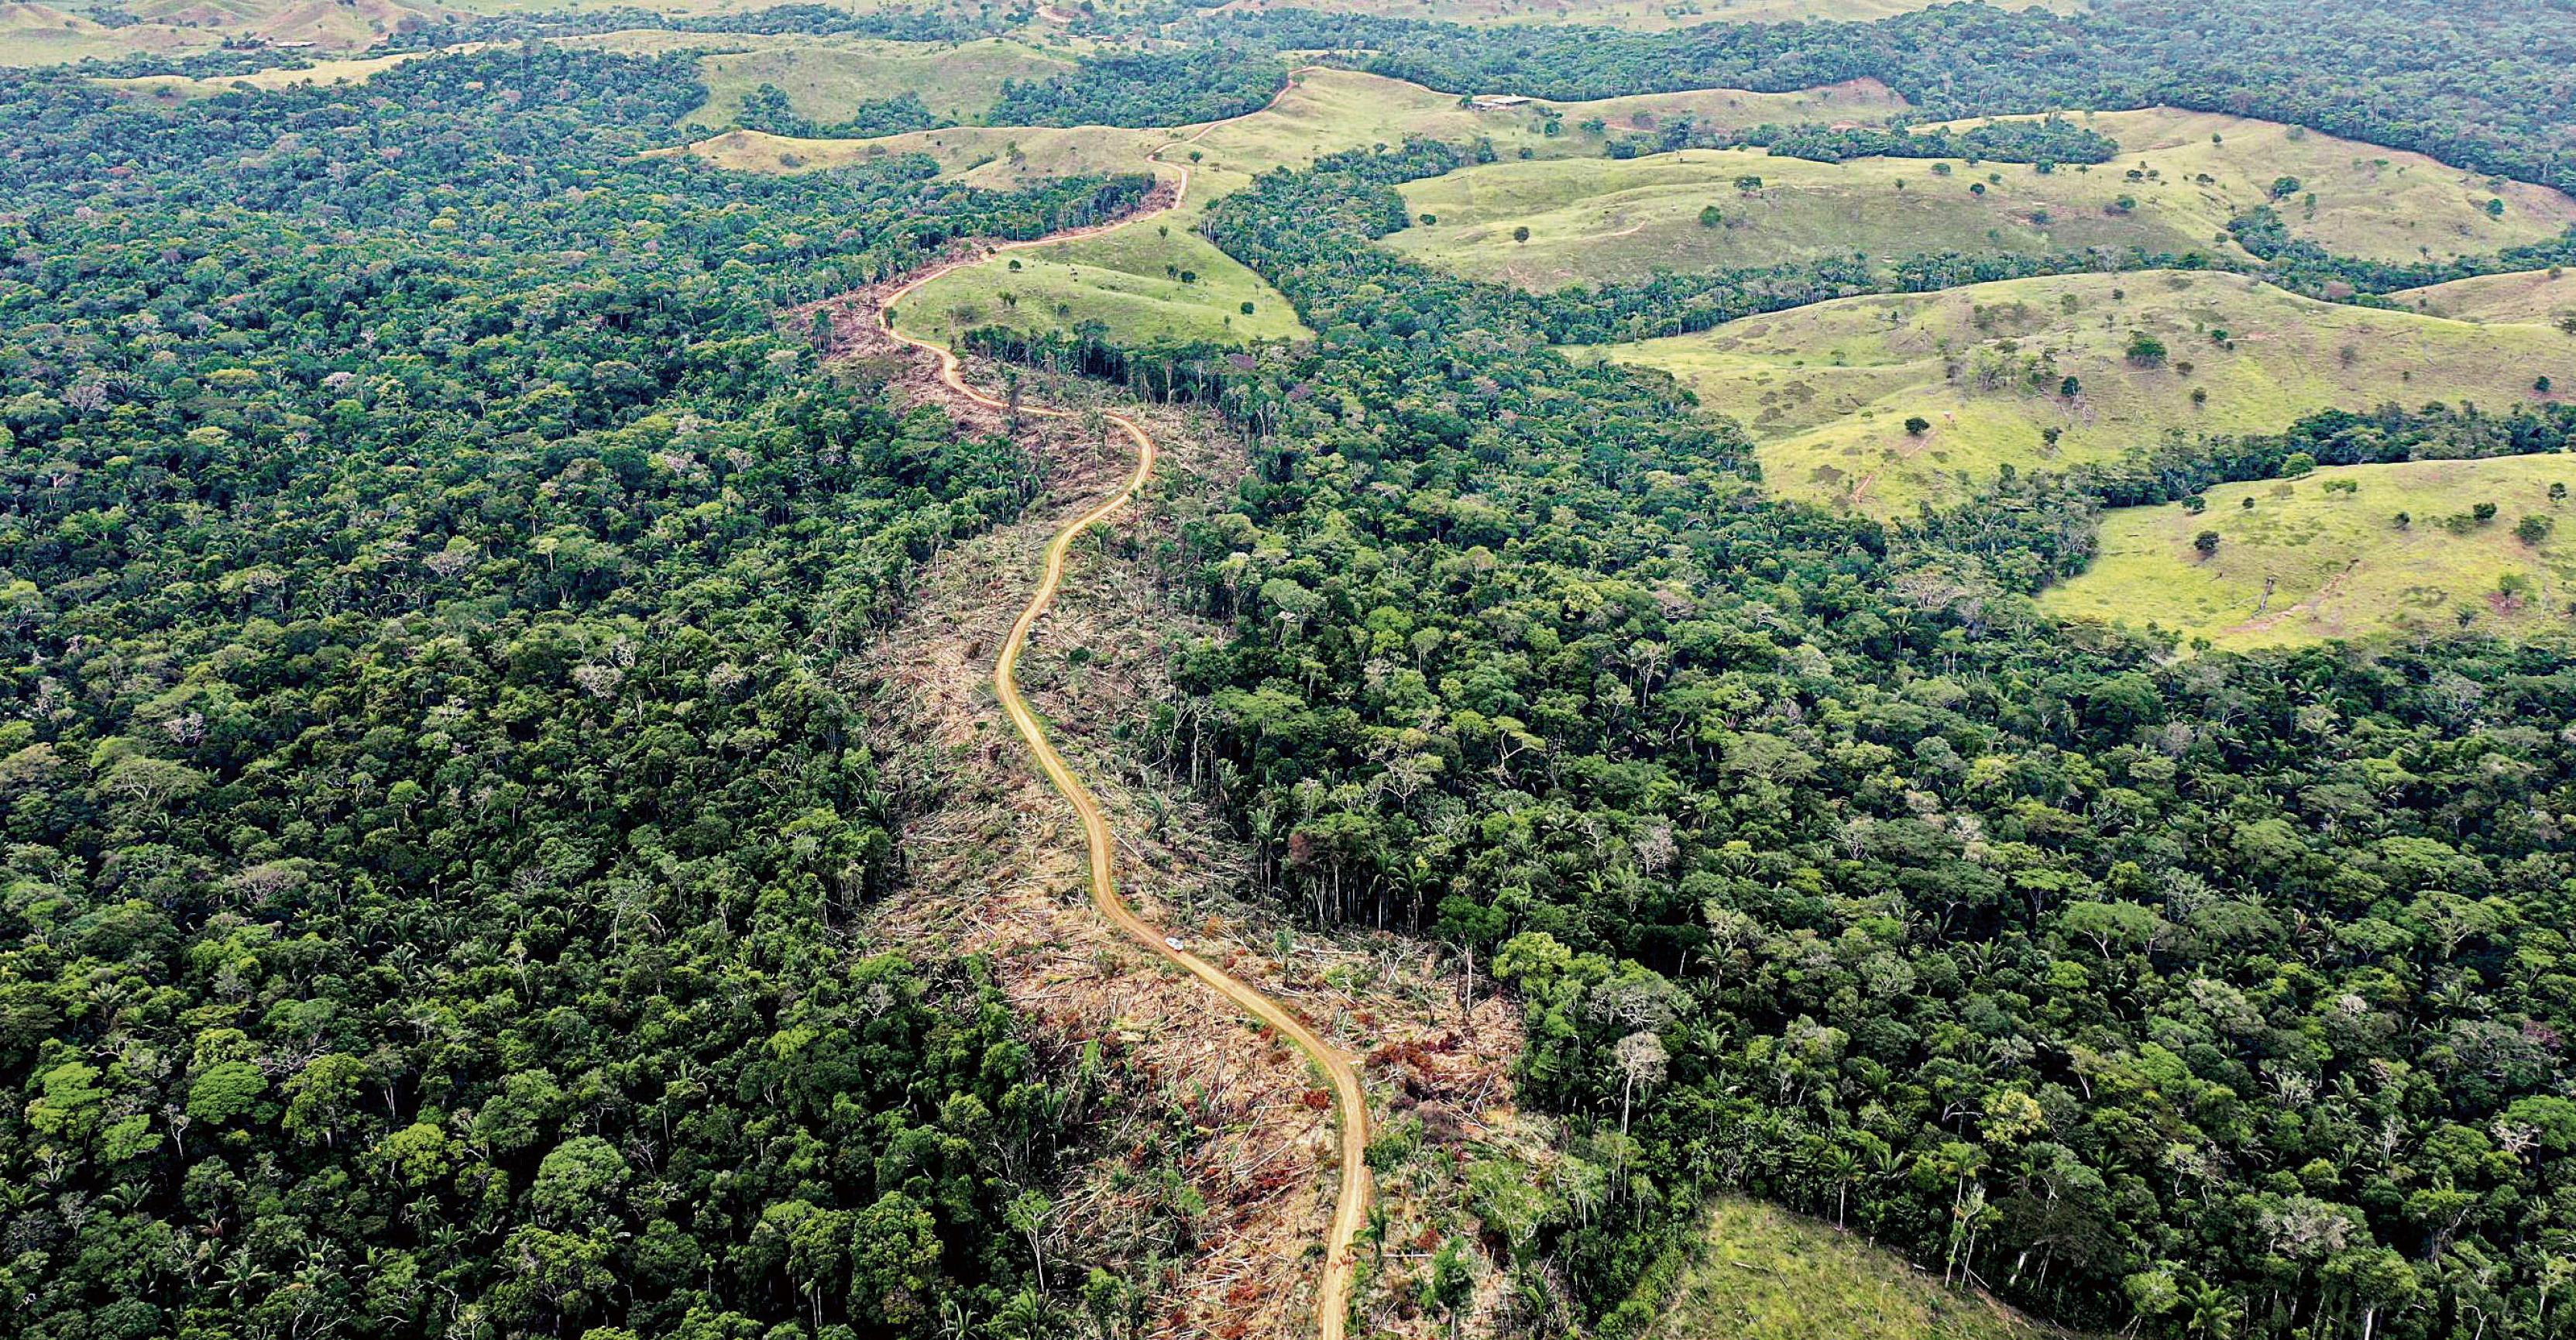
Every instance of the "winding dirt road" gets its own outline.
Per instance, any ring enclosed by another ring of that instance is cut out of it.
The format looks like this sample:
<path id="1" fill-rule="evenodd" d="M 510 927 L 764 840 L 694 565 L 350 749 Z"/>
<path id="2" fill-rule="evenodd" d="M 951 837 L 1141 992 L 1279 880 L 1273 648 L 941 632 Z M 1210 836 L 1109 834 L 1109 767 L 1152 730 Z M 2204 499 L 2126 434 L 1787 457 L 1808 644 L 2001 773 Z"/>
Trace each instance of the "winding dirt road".
<path id="1" fill-rule="evenodd" d="M 1090 898 L 1096 911 L 1148 950 L 1181 968 L 1242 1011 L 1290 1038 L 1328 1079 L 1338 1117 L 1339 1182 L 1317 1289 L 1316 1330 L 1320 1340 L 1344 1340 L 1355 1261 L 1353 1245 L 1373 1193 L 1364 1163 L 1368 1129 L 1365 1099 L 1355 1067 L 1286 1006 L 1181 947 L 1182 942 L 1142 920 L 1116 890 L 1109 825 L 1093 795 L 1053 744 L 1016 682 L 1016 664 L 1061 585 L 1070 548 L 1079 536 L 1131 502 L 1152 474 L 1158 448 L 1152 434 L 1128 416 L 1112 413 L 1103 416 L 1127 435 L 1137 449 L 1135 471 L 1122 486 L 1056 532 L 1045 547 L 1041 579 L 1000 649 L 993 672 L 996 696 L 1046 776 L 1079 816 L 1088 849 Z M 883 296 L 876 320 L 893 339 L 936 357 L 940 381 L 956 394 L 984 407 L 1007 411 L 1013 406 L 966 383 L 958 356 L 944 347 L 901 333 L 894 326 L 896 304 L 934 278 L 986 257 L 976 256 L 935 267 Z M 1097 229 L 1084 229 L 995 247 L 996 251 L 1045 245 Z M 1015 412 L 1042 419 L 1071 417 L 1065 409 L 1021 404 Z M 1179 166 L 1180 180 L 1164 213 L 1186 198 L 1190 170 Z M 1125 225 L 1152 216 L 1141 214 L 1117 222 Z"/>

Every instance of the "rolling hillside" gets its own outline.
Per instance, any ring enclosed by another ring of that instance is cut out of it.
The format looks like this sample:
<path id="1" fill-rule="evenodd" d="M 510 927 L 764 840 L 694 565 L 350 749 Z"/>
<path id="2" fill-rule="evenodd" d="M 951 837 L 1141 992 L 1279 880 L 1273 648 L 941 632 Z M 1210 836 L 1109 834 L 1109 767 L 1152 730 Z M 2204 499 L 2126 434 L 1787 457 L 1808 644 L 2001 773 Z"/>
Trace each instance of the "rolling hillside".
<path id="1" fill-rule="evenodd" d="M 1136 171 L 1154 155 L 1168 178 L 1190 166 L 1188 198 L 1169 216 L 1034 252 L 1016 253 L 1024 268 L 1016 277 L 999 261 L 960 270 L 925 287 L 898 315 L 905 331 L 944 341 L 986 322 L 1065 329 L 1091 319 L 1136 335 L 1232 341 L 1298 333 L 1283 297 L 1192 231 L 1200 209 L 1272 167 L 1301 165 L 1325 154 L 1419 135 L 1456 141 L 1487 136 L 1505 155 L 1568 156 L 1601 152 L 1598 137 L 1545 134 L 1546 114 L 1627 125 L 1686 113 L 1706 122 L 1739 124 L 1880 114 L 1897 105 L 1881 86 L 1863 82 L 1780 95 L 1721 90 L 1479 110 L 1462 107 L 1459 98 L 1392 79 L 1345 71 L 1304 70 L 1272 108 L 1232 121 L 1179 129 L 963 127 L 863 140 L 801 140 L 737 130 L 699 143 L 688 151 L 739 171 L 787 171 L 823 169 L 899 152 L 928 153 L 958 180 L 997 188 L 1070 173 Z M 1002 294 L 1042 296 L 1006 305 Z M 1201 277 L 1197 284 L 1176 282 L 1184 271 Z"/>
<path id="2" fill-rule="evenodd" d="M 2270 202 L 2293 234 L 2344 255 L 2390 260 L 2483 253 L 2555 237 L 2576 221 L 2576 200 L 2542 187 L 2488 181 L 2415 155 L 2244 118 L 2151 109 L 2091 115 L 2080 120 L 2124 146 L 2117 162 L 2043 173 L 2029 165 L 1877 157 L 1829 165 L 1746 150 L 1697 150 L 1625 160 L 1505 161 L 1411 184 L 1403 189 L 1411 211 L 1437 220 L 1390 237 L 1388 245 L 1440 268 L 1535 289 L 1642 278 L 1656 270 L 1762 266 L 1858 253 L 1882 258 L 1935 252 L 2042 254 L 2097 248 L 2176 254 L 2197 250 L 2244 258 L 2225 230 L 2230 218 Z"/>
<path id="3" fill-rule="evenodd" d="M 40 4 L 0 4 L 0 66 L 31 66 L 149 54 L 183 54 L 243 43 L 305 48 L 322 53 L 346 53 L 372 48 L 391 35 L 442 22 L 466 11 L 435 3 L 406 0 L 138 0 L 121 8 L 137 22 L 110 27 L 82 15 Z"/>
<path id="4" fill-rule="evenodd" d="M 2150 624 L 2224 648 L 2463 629 L 2526 637 L 2565 633 L 2576 596 L 2576 515 L 2549 495 L 2552 485 L 2576 486 L 2576 459 L 2553 455 L 2325 468 L 2300 479 L 2216 486 L 2205 493 L 2205 509 L 2196 515 L 2181 504 L 2115 510 L 2104 517 L 2101 554 L 2088 572 L 2045 593 L 2042 607 L 2064 618 Z M 2548 532 L 2533 543 L 2515 532 L 2523 517 L 2540 517 Z M 2204 531 L 2219 537 L 2205 557 L 2194 543 Z M 2494 504 L 2492 519 L 2476 519 L 2478 504 Z"/>
<path id="5" fill-rule="evenodd" d="M 2561 389 L 2576 384 L 2576 339 L 2536 323 L 2481 324 L 2313 301 L 2235 275 L 2149 272 L 2052 277 L 1979 285 L 1930 294 L 1854 298 L 1745 319 L 1700 334 L 1606 347 L 1595 353 L 1674 373 L 1711 409 L 1738 417 L 1754 432 L 1768 485 L 1777 493 L 1894 516 L 1950 502 L 2006 465 L 2027 470 L 2109 458 L 2170 433 L 2273 431 L 2314 409 L 2462 399 L 2496 405 L 2531 396 L 2541 375 Z M 2131 355 L 2140 334 L 2162 345 L 2160 356 Z"/>
<path id="6" fill-rule="evenodd" d="M 2526 271 L 2470 278 L 2391 294 L 2391 300 L 2428 314 L 2465 320 L 2492 321 L 2523 321 L 2557 325 L 2576 319 L 2576 276 L 2560 271 Z"/>
<path id="7" fill-rule="evenodd" d="M 1000 37 L 961 44 L 791 38 L 725 40 L 724 45 L 748 45 L 752 50 L 707 55 L 699 65 L 710 96 L 691 122 L 717 129 L 733 125 L 743 97 L 766 83 L 780 88 L 798 114 L 825 123 L 847 117 L 856 103 L 918 93 L 934 113 L 961 122 L 980 118 L 998 100 L 1004 80 L 1042 80 L 1071 68 L 1071 59 Z M 696 35 L 697 45 L 709 45 L 708 37 Z"/>
<path id="8" fill-rule="evenodd" d="M 163 24 L 140 24 L 112 29 L 90 18 L 41 3 L 0 4 L 0 67 L 26 67 L 147 53 L 184 53 L 218 46 L 220 36 Z"/>

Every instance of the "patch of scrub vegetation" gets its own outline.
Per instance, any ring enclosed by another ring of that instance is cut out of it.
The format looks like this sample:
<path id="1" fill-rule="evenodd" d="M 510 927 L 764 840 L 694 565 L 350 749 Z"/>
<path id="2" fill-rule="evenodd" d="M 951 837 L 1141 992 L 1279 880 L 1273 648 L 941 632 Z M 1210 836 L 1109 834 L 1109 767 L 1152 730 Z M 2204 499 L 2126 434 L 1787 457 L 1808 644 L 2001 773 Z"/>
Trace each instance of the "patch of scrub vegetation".
<path id="1" fill-rule="evenodd" d="M 2209 272 L 2150 271 L 2031 278 L 1922 294 L 1857 297 L 1740 320 L 1698 334 L 1599 348 L 1614 360 L 1669 371 L 1698 393 L 1704 407 L 1742 419 L 1755 435 L 1766 481 L 1775 493 L 1895 516 L 1955 502 L 2008 467 L 2028 471 L 2110 459 L 2170 434 L 2268 433 L 2320 408 L 2467 400 L 2497 406 L 2576 385 L 2576 340 L 2542 324 L 2463 322 L 2306 299 L 2241 276 Z"/>
<path id="2" fill-rule="evenodd" d="M 2465 174 L 2428 158 L 2246 118 L 2150 109 L 2080 116 L 2077 123 L 2118 141 L 2123 152 L 2108 165 L 2055 166 L 1868 157 L 1830 164 L 1739 150 L 1686 150 L 1625 160 L 1500 162 L 1406 185 L 1408 211 L 1431 222 L 1394 235 L 1387 244 L 1439 268 L 1534 289 L 1644 279 L 1655 271 L 1757 267 L 1861 254 L 1882 259 L 1933 253 L 2044 255 L 2093 249 L 2252 259 L 2227 233 L 2230 220 L 2260 205 L 2273 208 L 2293 236 L 2355 258 L 2400 261 L 2488 252 L 2552 239 L 2576 221 L 2576 201 L 2550 189 Z"/>
<path id="3" fill-rule="evenodd" d="M 2568 532 L 2567 489 L 2576 486 L 2576 457 L 2543 455 L 2319 468 L 2302 472 L 2296 456 L 2283 479 L 2217 486 L 2181 503 L 2113 510 L 2103 518 L 2100 554 L 2088 571 L 2044 593 L 2041 606 L 2061 618 L 2160 626 L 2192 644 L 2233 649 L 2396 634 L 2429 635 L 2462 630 L 2527 639 L 2566 631 L 2576 593 L 2576 535 Z"/>
<path id="4" fill-rule="evenodd" d="M 2071 1333 L 2034 1322 L 1984 1296 L 1947 1287 L 1898 1255 L 1830 1225 L 1747 1199 L 1727 1196 L 1712 1204 L 1694 1260 L 1656 1297 L 1644 1297 L 1618 1315 L 1635 1317 L 1643 1327 L 1627 1333 L 1631 1340 L 2071 1340 Z"/>
<path id="5" fill-rule="evenodd" d="M 2426 314 L 2463 320 L 2537 322 L 2560 328 L 2562 332 L 2576 337 L 2576 275 L 2559 268 L 2474 277 L 2392 293 L 2389 301 Z"/>
<path id="6" fill-rule="evenodd" d="M 1083 321 L 1100 320 L 1119 338 L 1231 341 L 1299 334 L 1284 297 L 1195 233 L 1204 208 L 1273 168 L 1302 166 L 1326 154 L 1420 137 L 1460 143 L 1488 139 L 1500 158 L 1601 155 L 1613 130 L 1642 130 L 1683 115 L 1705 125 L 1755 125 L 1881 115 L 1902 105 L 1868 80 L 1783 94 L 1710 90 L 1566 103 L 1523 101 L 1488 107 L 1402 81 L 1350 71 L 1307 69 L 1269 108 L 1229 121 L 1171 129 L 954 127 L 862 140 L 800 140 L 741 129 L 691 145 L 690 153 L 738 170 L 779 172 L 840 167 L 902 153 L 928 153 L 948 175 L 972 185 L 1006 189 L 1053 177 L 1127 171 L 1150 159 L 1174 182 L 1188 168 L 1187 190 L 1175 211 L 1092 238 L 1020 254 L 1022 277 L 1012 278 L 1001 259 L 958 270 L 924 287 L 897 315 L 906 332 L 938 341 L 953 338 L 960 307 L 998 318 L 1004 291 L 1023 295 L 1010 317 L 1019 329 L 1072 331 Z M 1200 277 L 1195 285 L 1172 282 L 1184 270 Z"/>

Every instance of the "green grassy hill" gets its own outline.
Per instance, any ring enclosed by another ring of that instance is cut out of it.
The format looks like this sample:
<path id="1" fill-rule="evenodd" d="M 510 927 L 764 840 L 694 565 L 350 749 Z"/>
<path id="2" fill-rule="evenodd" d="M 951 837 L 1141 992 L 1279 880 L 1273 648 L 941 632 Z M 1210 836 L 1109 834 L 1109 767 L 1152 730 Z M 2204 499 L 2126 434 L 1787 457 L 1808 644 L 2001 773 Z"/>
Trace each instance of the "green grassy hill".
<path id="1" fill-rule="evenodd" d="M 1746 150 L 1680 152 L 1628 160 L 1505 161 L 1411 184 L 1403 189 L 1411 210 L 1438 220 L 1391 237 L 1388 245 L 1438 267 L 1539 290 L 1575 283 L 1641 279 L 1654 271 L 1767 265 L 1860 253 L 1883 258 L 1934 252 L 2045 254 L 2098 247 L 2244 255 L 2224 233 L 2231 217 L 2271 201 L 2293 233 L 2343 255 L 2393 260 L 2487 252 L 2555 237 L 2576 220 L 2576 200 L 2539 186 L 2489 182 L 2422 157 L 2266 122 L 2164 109 L 2094 114 L 2081 120 L 2124 146 L 2116 163 L 2041 173 L 2033 166 L 1876 157 L 1829 165 Z M 2274 201 L 2273 187 L 2288 176 L 2299 186 Z M 2502 216 L 2488 215 L 2488 200 L 2504 201 Z M 1701 218 L 1712 205 L 1721 218 L 1713 227 Z"/>
<path id="2" fill-rule="evenodd" d="M 2530 397 L 2543 374 L 2560 390 L 2576 385 L 2576 339 L 2539 324 L 2481 324 L 2313 301 L 2232 274 L 2144 272 L 2012 280 L 1927 294 L 1854 298 L 1740 320 L 1700 334 L 1606 347 L 1590 352 L 1672 373 L 1698 392 L 1705 407 L 1740 418 L 1754 433 L 1768 484 L 1778 493 L 1894 516 L 1948 503 L 2007 464 L 2029 471 L 2112 457 L 2168 434 L 2274 431 L 2319 408 L 2467 400 L 2495 406 Z M 2130 357 L 2138 334 L 2162 343 L 2161 359 Z"/>
<path id="3" fill-rule="evenodd" d="M 2560 271 L 2525 271 L 2477 277 L 2393 293 L 2391 299 L 2405 306 L 2428 314 L 2465 320 L 2538 322 L 2555 326 L 2576 319 L 2576 275 Z"/>
<path id="4" fill-rule="evenodd" d="M 1165 129 L 964 127 L 863 140 L 792 139 L 738 130 L 693 145 L 688 151 L 726 167 L 750 171 L 816 170 L 906 151 L 930 154 L 953 178 L 998 189 L 1052 176 L 1155 168 L 1171 180 L 1185 164 L 1191 173 L 1187 197 L 1174 213 L 1089 238 L 1014 254 L 1023 268 L 1013 275 L 1001 259 L 957 271 L 922 289 L 897 315 L 906 332 L 945 343 L 978 323 L 1067 330 L 1084 321 L 1100 320 L 1121 336 L 1235 341 L 1304 334 L 1275 290 L 1195 234 L 1203 208 L 1273 167 L 1303 165 L 1322 155 L 1418 135 L 1458 142 L 1486 136 L 1508 157 L 1526 149 L 1536 158 L 1602 154 L 1606 136 L 1581 133 L 1546 135 L 1544 108 L 1574 126 L 1596 118 L 1613 127 L 1643 126 L 1684 113 L 1708 125 L 1879 116 L 1903 104 L 1868 80 L 1784 95 L 1715 90 L 1481 110 L 1460 107 L 1457 96 L 1358 72 L 1316 69 L 1299 72 L 1291 89 L 1267 110 L 1216 125 Z M 1200 276 L 1197 283 L 1178 283 L 1182 271 Z"/>
<path id="5" fill-rule="evenodd" d="M 1350 72 L 1319 70 L 1303 73 L 1296 88 L 1269 110 L 1181 138 L 1173 132 L 998 132 L 1023 151 L 1017 164 L 1006 155 L 965 171 L 967 180 L 1033 176 L 1107 147 L 1103 135 L 1129 135 L 1137 157 L 1151 150 L 1167 165 L 1192 164 L 1189 199 L 1169 217 L 1023 255 L 1023 275 L 1011 277 L 996 262 L 960 271 L 923 290 L 911 308 L 925 324 L 905 328 L 934 339 L 949 340 L 967 325 L 949 317 L 961 303 L 994 314 L 1000 293 L 1042 279 L 1048 286 L 1045 304 L 1021 303 L 1005 320 L 1022 327 L 1067 329 L 1083 320 L 1100 320 L 1121 335 L 1231 341 L 1305 334 L 1282 295 L 1195 234 L 1199 211 L 1272 167 L 1303 165 L 1322 155 L 1417 135 L 1459 142 L 1484 135 L 1505 154 L 1570 155 L 1602 153 L 1602 138 L 1580 134 L 1547 136 L 1538 105 L 1490 111 L 1462 109 L 1456 97 L 1403 82 Z M 1719 90 L 1549 105 L 1573 125 L 1596 117 L 1616 126 L 1687 113 L 1706 122 L 1829 119 L 1900 106 L 1880 85 L 1862 83 L 1785 95 Z M 1182 270 L 1202 277 L 1197 285 L 1177 285 L 1171 277 Z M 1239 309 L 1246 300 L 1256 307 L 1248 319 Z M 1092 137 L 1049 141 L 1049 134 Z"/>
<path id="6" fill-rule="evenodd" d="M 2063 618 L 2149 624 L 2228 648 L 2468 629 L 2525 637 L 2565 632 L 2576 590 L 2576 516 L 2548 495 L 2553 483 L 2576 487 L 2576 458 L 2555 455 L 2326 468 L 2299 480 L 2214 486 L 2197 516 L 2180 504 L 2115 510 L 2104 518 L 2101 555 L 2088 572 L 2045 593 L 2043 607 Z M 2516 535 L 2517 523 L 2526 516 L 2543 518 L 2550 533 L 2534 544 Z M 2220 536 L 2215 551 L 2204 557 L 2194 543 L 2204 530 Z M 2479 524 L 2474 508 L 2494 503 L 2494 519 Z M 2393 519 L 2402 511 L 2412 519 L 2403 529 Z"/>
<path id="7" fill-rule="evenodd" d="M 2482 176 L 2423 155 L 2264 120 L 2160 107 L 2078 114 L 2078 122 L 2121 143 L 2123 153 L 2112 163 L 2092 169 L 2087 178 L 2113 176 L 2142 202 L 2166 198 L 2175 205 L 2195 192 L 2225 202 L 2228 212 L 2272 200 L 2291 233 L 2343 256 L 2394 261 L 2490 253 L 2508 246 L 2547 241 L 2576 223 L 2576 199 L 2546 187 Z M 2295 177 L 2300 185 L 2274 202 L 2272 193 L 2283 177 Z M 2488 215 L 2489 201 L 2503 202 L 2501 215 Z M 2144 181 L 2130 181 L 2130 170 L 2141 171 Z"/>
<path id="8" fill-rule="evenodd" d="M 1707 1220 L 1705 1253 L 1656 1309 L 1658 1319 L 1635 1340 L 2072 1340 L 2071 1334 L 2030 1320 L 1981 1296 L 1947 1288 L 1897 1255 L 1825 1224 L 1749 1200 L 1728 1198 L 1714 1204 Z"/>
<path id="9" fill-rule="evenodd" d="M 1068 243 L 1013 252 L 928 284 L 898 311 L 899 328 L 949 343 L 967 331 L 990 324 L 1025 329 L 1067 329 L 1081 321 L 1098 320 L 1129 340 L 1182 342 L 1207 339 L 1238 344 L 1309 336 L 1283 296 L 1191 232 L 1162 237 L 1149 227 L 1114 231 Z"/>
<path id="10" fill-rule="evenodd" d="M 847 39 L 757 40 L 753 50 L 706 56 L 699 65 L 710 96 L 691 121 L 710 127 L 733 126 L 743 97 L 766 83 L 780 88 L 798 114 L 825 123 L 846 118 L 857 103 L 917 92 L 934 113 L 958 122 L 979 119 L 998 101 L 1005 80 L 1043 80 L 1072 68 L 1072 58 L 999 38 L 956 44 Z"/>

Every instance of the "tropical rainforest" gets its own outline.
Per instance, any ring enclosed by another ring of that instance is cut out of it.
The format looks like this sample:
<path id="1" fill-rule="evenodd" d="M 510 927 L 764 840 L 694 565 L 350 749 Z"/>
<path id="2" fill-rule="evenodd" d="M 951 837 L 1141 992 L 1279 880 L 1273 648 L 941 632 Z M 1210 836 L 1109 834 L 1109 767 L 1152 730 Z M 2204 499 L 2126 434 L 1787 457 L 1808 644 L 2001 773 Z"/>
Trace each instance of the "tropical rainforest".
<path id="1" fill-rule="evenodd" d="M 532 48 L 404 66 L 356 106 L 329 92 L 214 99 L 165 116 L 56 79 L 9 93 L 12 197 L 0 291 L 9 679 L 0 1061 L 23 1096 L 5 1106 L 8 1330 L 30 1336 L 546 1333 L 759 1334 L 780 1320 L 920 1335 L 960 1313 L 1038 1320 L 1006 1210 L 1038 1185 L 1094 1094 L 1081 1075 L 1042 1076 L 978 967 L 853 953 L 852 918 L 899 868 L 879 773 L 859 739 L 847 654 L 902 608 L 913 565 L 1025 503 L 1034 475 L 1011 448 L 835 381 L 772 307 L 907 267 L 952 234 L 1036 234 L 1118 210 L 1142 180 L 1064 181 L 1018 196 L 942 186 L 921 162 L 780 183 L 628 162 L 698 96 L 683 64 Z"/>
<path id="2" fill-rule="evenodd" d="M 674 153 L 705 94 L 690 54 L 622 55 L 544 39 L 612 28 L 602 15 L 515 15 L 436 31 L 476 45 L 338 84 L 142 100 L 91 81 L 132 64 L 30 72 L 0 88 L 0 1086 L 0 1329 L 50 1340 L 415 1337 L 762 1340 L 1157 1335 L 1149 1280 L 1041 1254 L 1034 1224 L 1132 1080 L 1098 1050 L 1044 1048 L 981 960 L 907 956 L 866 931 L 914 868 L 892 772 L 867 744 L 863 651 L 905 617 L 925 564 L 1037 503 L 1050 467 L 834 352 L 808 304 L 924 270 L 967 239 L 1037 239 L 1147 208 L 1151 165 L 988 191 L 899 152 L 828 172 L 737 174 Z M 1197 216 L 1198 234 L 1282 293 L 1315 340 L 1239 348 L 985 330 L 971 352 L 1198 411 L 1244 467 L 1214 506 L 1154 541 L 1175 692 L 1120 724 L 1247 852 L 1248 892 L 1307 929 L 1403 936 L 1524 1020 L 1515 1096 L 1557 1123 L 1544 1168 L 1491 1155 L 1468 1176 L 1474 1238 L 1432 1242 L 1423 1308 L 1457 1331 L 1481 1259 L 1495 1335 L 1649 1335 L 1715 1198 L 1750 1196 L 1812 1216 L 2060 1326 L 2154 1336 L 2356 1340 L 2565 1335 L 2576 1284 L 2576 680 L 2564 636 L 2506 637 L 2465 613 L 2409 637 L 2237 653 L 2043 615 L 2032 596 L 2092 560 L 2099 513 L 2332 465 L 2564 452 L 2569 404 L 2338 406 L 2278 433 L 2138 441 L 2118 463 L 2001 479 L 1894 522 L 1772 498 L 1738 419 L 1660 375 L 1560 352 L 1833 298 L 2067 270 L 2218 266 L 2209 254 L 1865 257 L 1535 294 L 1438 272 L 1372 243 L 1413 225 L 1398 186 L 1493 159 L 1492 144 L 1409 141 L 1263 173 Z M 1922 120 L 2166 103 L 2257 115 L 2546 185 L 2576 170 L 2571 5 L 2103 0 L 2070 15 L 1953 4 L 1872 23 L 1717 24 L 1647 33 L 1279 11 L 1184 16 L 1130 50 L 1108 41 L 1136 18 L 1084 8 L 1075 70 L 1004 90 L 993 126 L 1182 126 L 1260 109 L 1313 54 L 1454 92 L 1572 98 L 1881 79 L 1914 107 L 1880 125 L 1733 134 L 1776 151 L 2101 164 L 2116 148 L 2067 120 L 1948 132 Z M 2339 259 L 2254 210 L 2230 228 L 2269 280 L 2337 301 L 2576 259 L 2576 240 L 2420 266 Z M 799 8 L 691 22 L 702 32 L 952 36 L 966 20 Z M 766 87 L 743 120 L 782 133 L 870 136 L 934 124 L 909 93 L 808 122 Z M 1390 1166 L 1418 1132 L 1396 1123 L 1369 1150 Z"/>

